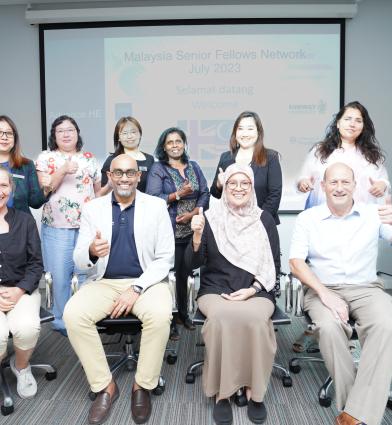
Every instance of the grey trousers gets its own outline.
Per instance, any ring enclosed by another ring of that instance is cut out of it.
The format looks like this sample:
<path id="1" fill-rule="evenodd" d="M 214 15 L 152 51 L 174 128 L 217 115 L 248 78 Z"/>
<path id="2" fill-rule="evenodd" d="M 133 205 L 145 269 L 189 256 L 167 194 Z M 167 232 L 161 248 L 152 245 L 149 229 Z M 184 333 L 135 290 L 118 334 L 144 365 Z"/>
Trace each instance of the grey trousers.
<path id="1" fill-rule="evenodd" d="M 322 303 L 316 293 L 310 289 L 306 291 L 304 305 L 316 327 L 315 331 L 319 341 L 320 350 L 328 370 L 334 381 L 337 407 L 345 412 L 369 425 L 379 425 L 383 417 L 389 393 L 392 376 L 392 297 L 385 293 L 381 282 L 375 282 L 368 285 L 343 285 L 328 287 L 348 304 L 350 316 L 356 320 L 356 328 L 361 346 L 361 353 L 359 366 L 356 370 L 350 350 L 348 340 L 351 335 L 351 327 L 335 318 L 331 311 Z"/>

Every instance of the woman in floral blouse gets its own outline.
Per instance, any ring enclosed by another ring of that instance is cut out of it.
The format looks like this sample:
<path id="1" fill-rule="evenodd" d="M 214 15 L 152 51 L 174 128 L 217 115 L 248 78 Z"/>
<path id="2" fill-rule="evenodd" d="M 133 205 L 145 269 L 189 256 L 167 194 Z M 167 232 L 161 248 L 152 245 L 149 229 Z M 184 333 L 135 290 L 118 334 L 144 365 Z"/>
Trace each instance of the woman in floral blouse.
<path id="1" fill-rule="evenodd" d="M 41 238 L 45 270 L 52 273 L 53 281 L 53 312 L 55 319 L 52 323 L 54 329 L 66 336 L 66 331 L 62 316 L 65 305 L 71 295 L 71 279 L 74 272 L 76 272 L 72 257 L 79 231 L 81 210 L 84 204 L 99 194 L 100 186 L 100 175 L 96 159 L 91 153 L 82 151 L 83 144 L 78 125 L 73 118 L 64 115 L 57 118 L 52 124 L 48 144 L 49 150 L 41 152 L 36 162 L 36 166 L 40 182 L 45 192 L 51 194 L 49 200 L 43 206 Z M 78 272 L 79 283 L 83 282 L 86 277 Z"/>
<path id="2" fill-rule="evenodd" d="M 200 167 L 195 161 L 190 161 L 187 154 L 187 139 L 185 133 L 176 126 L 165 130 L 160 137 L 155 152 L 156 157 L 160 161 L 153 164 L 148 175 L 146 193 L 163 199 L 167 202 L 168 210 L 172 223 L 175 236 L 175 265 L 177 302 L 179 319 L 187 329 L 194 330 L 194 326 L 187 312 L 187 284 L 188 272 L 184 263 L 184 253 L 187 245 L 192 235 L 191 224 L 192 216 L 199 213 L 199 207 L 208 208 L 209 200 L 209 193 L 206 180 Z M 179 335 L 174 320 L 171 332 L 171 339 L 178 339 Z"/>

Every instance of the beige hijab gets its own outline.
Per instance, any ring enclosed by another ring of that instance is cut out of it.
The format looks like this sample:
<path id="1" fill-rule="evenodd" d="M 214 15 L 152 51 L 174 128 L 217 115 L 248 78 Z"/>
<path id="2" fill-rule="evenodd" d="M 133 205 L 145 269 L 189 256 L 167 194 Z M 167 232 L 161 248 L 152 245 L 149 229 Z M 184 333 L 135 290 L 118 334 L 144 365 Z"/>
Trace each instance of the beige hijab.
<path id="1" fill-rule="evenodd" d="M 254 175 L 251 166 L 236 164 L 229 165 L 224 174 L 223 191 L 221 199 L 205 213 L 215 238 L 219 252 L 232 264 L 254 275 L 256 280 L 262 284 L 268 292 L 273 288 L 276 280 L 274 263 L 268 236 L 264 227 L 260 219 L 262 211 L 257 205 L 257 201 L 254 186 Z M 237 173 L 241 173 L 247 176 L 252 184 L 252 193 L 250 199 L 245 205 L 240 208 L 230 205 L 227 199 L 227 193 L 226 184 L 230 177 Z"/>

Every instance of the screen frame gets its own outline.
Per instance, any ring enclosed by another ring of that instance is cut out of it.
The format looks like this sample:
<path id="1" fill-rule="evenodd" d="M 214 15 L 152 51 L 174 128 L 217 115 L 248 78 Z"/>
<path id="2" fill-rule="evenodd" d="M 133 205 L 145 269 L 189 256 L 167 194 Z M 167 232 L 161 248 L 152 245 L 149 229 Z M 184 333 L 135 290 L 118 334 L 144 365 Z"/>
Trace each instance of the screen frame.
<path id="1" fill-rule="evenodd" d="M 39 54 L 40 86 L 40 100 L 41 118 L 42 150 L 47 150 L 47 139 L 46 100 L 45 71 L 45 31 L 55 30 L 70 29 L 103 28 L 114 27 L 141 27 L 187 26 L 220 25 L 237 25 L 288 24 L 308 25 L 321 24 L 337 24 L 340 28 L 340 61 L 339 96 L 339 108 L 343 107 L 345 100 L 345 51 L 346 29 L 346 20 L 342 18 L 248 18 L 217 19 L 187 19 L 159 20 L 115 21 L 90 22 L 80 23 L 69 23 L 39 24 Z M 297 214 L 303 210 L 288 210 L 279 210 L 279 214 Z"/>

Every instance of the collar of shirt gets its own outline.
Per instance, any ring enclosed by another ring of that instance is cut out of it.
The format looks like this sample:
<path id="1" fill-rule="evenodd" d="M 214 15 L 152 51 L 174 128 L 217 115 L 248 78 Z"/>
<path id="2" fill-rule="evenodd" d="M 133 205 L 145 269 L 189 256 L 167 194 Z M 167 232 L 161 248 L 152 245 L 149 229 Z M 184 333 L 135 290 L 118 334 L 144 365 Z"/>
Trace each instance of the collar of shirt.
<path id="1" fill-rule="evenodd" d="M 361 215 L 363 206 L 359 203 L 355 203 L 355 201 L 349 213 L 343 217 L 340 217 L 333 215 L 328 206 L 327 203 L 322 204 L 319 209 L 318 212 L 319 219 L 320 221 L 331 218 L 343 218 L 348 217 L 352 215 Z"/>
<path id="2" fill-rule="evenodd" d="M 117 206 L 121 208 L 121 204 L 116 200 L 114 193 L 112 193 L 111 201 L 113 206 Z M 122 210 L 126 210 L 127 209 L 135 206 L 135 204 L 136 196 L 132 203 Z"/>

